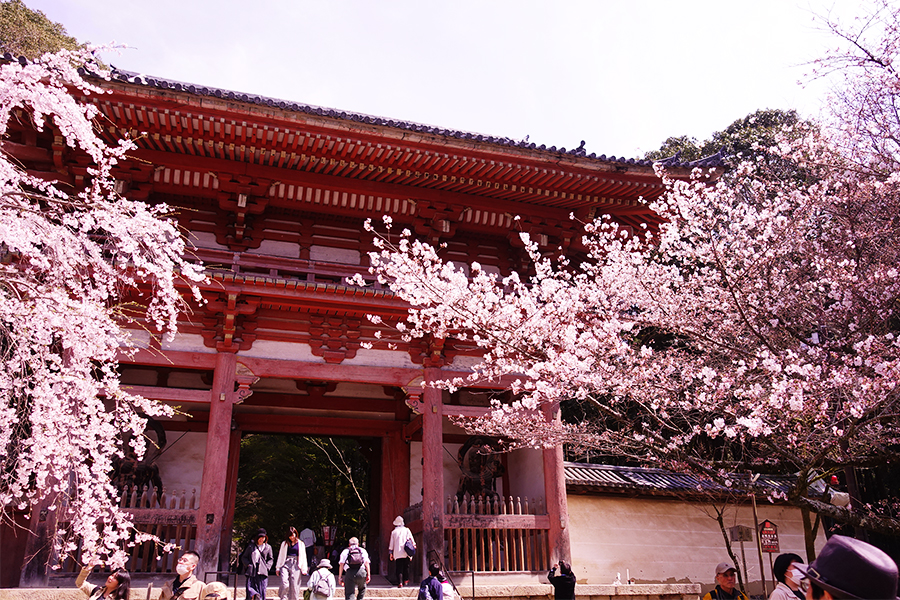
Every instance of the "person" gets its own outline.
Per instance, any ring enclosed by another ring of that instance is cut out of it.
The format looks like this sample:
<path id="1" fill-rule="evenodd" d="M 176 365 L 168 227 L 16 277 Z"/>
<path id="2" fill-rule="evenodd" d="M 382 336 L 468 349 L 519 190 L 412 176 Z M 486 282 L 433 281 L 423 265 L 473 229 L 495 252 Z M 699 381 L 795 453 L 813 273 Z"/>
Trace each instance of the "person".
<path id="1" fill-rule="evenodd" d="M 176 566 L 177 574 L 173 581 L 167 581 L 163 586 L 159 600 L 197 600 L 202 594 L 204 583 L 196 578 L 195 571 L 200 559 L 199 553 L 189 550 L 184 552 L 178 560 Z"/>
<path id="2" fill-rule="evenodd" d="M 208 583 L 203 589 L 201 597 L 204 600 L 214 600 L 219 599 L 230 600 L 230 594 L 227 586 L 223 583 L 219 581 Z"/>
<path id="3" fill-rule="evenodd" d="M 296 528 L 289 527 L 286 540 L 281 543 L 276 565 L 275 573 L 281 580 L 279 591 L 279 600 L 299 600 L 301 576 L 308 574 L 308 567 L 305 547 L 299 538 Z"/>
<path id="4" fill-rule="evenodd" d="M 348 547 L 342 551 L 339 561 L 339 583 L 344 584 L 345 600 L 351 600 L 355 588 L 356 591 L 356 600 L 363 600 L 365 594 L 366 586 L 370 580 L 370 559 L 367 550 L 360 546 L 358 538 L 350 537 Z"/>
<path id="5" fill-rule="evenodd" d="M 454 586 L 446 574 L 442 573 L 441 576 L 441 581 L 443 600 L 459 600 Z"/>
<path id="6" fill-rule="evenodd" d="M 410 557 L 405 548 L 405 544 L 409 540 L 414 544 L 414 539 L 412 533 L 405 525 L 402 516 L 397 516 L 393 522 L 394 528 L 391 534 L 389 545 L 389 560 L 395 562 L 396 576 L 398 580 L 398 587 L 402 588 L 404 585 L 408 584 Z"/>
<path id="7" fill-rule="evenodd" d="M 548 579 L 554 588 L 554 596 L 556 600 L 573 600 L 575 596 L 576 577 L 572 571 L 569 563 L 561 560 L 551 568 L 548 574 Z M 556 576 L 556 570 L 558 566 L 560 574 Z"/>
<path id="8" fill-rule="evenodd" d="M 272 548 L 267 542 L 267 533 L 265 529 L 260 528 L 241 556 L 241 564 L 243 565 L 246 578 L 246 597 L 251 598 L 255 594 L 264 599 L 266 595 L 268 580 L 268 575 L 274 565 L 274 558 Z"/>
<path id="9" fill-rule="evenodd" d="M 800 588 L 800 582 L 804 575 L 799 569 L 795 568 L 796 565 L 803 565 L 803 560 L 799 555 L 791 553 L 786 553 L 778 556 L 775 560 L 772 570 L 777 583 L 775 588 L 769 597 L 769 600 L 794 600 L 798 598 L 801 600 L 805 600 L 805 595 Z"/>
<path id="10" fill-rule="evenodd" d="M 332 566 L 329 559 L 323 558 L 318 563 L 317 567 L 308 580 L 308 588 L 311 592 L 311 600 L 329 600 L 333 595 L 336 587 L 334 575 L 331 570 Z"/>
<path id="11" fill-rule="evenodd" d="M 76 579 L 75 586 L 83 592 L 92 600 L 98 599 L 121 600 L 128 600 L 129 598 L 131 580 L 130 575 L 127 571 L 121 570 L 117 570 L 109 574 L 103 586 L 94 586 L 86 581 L 87 577 L 93 569 L 93 565 L 85 565 Z"/>
<path id="12" fill-rule="evenodd" d="M 736 570 L 734 566 L 727 562 L 722 562 L 717 565 L 715 572 L 716 587 L 704 596 L 702 600 L 749 600 L 745 594 L 736 588 Z"/>
<path id="13" fill-rule="evenodd" d="M 872 599 L 897 598 L 898 582 L 898 567 L 885 552 L 863 541 L 839 535 L 832 535 L 817 557 L 810 565 L 796 565 L 804 575 L 805 583 L 809 584 L 806 590 L 806 600 L 837 600 L 847 598 Z"/>
<path id="14" fill-rule="evenodd" d="M 299 535 L 299 539 L 304 543 L 306 553 L 307 563 L 311 568 L 313 565 L 313 554 L 317 538 L 315 533 L 308 522 L 306 522 Z"/>
<path id="15" fill-rule="evenodd" d="M 430 575 L 421 582 L 419 589 L 417 600 L 443 600 L 443 588 L 441 580 L 441 570 L 439 565 L 435 562 L 430 562 L 428 566 Z"/>

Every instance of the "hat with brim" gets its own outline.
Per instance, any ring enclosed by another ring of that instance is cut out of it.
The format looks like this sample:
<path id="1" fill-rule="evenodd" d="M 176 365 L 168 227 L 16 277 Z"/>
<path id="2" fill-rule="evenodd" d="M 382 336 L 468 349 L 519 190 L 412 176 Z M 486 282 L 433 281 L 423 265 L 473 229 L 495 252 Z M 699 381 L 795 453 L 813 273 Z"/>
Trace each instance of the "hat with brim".
<path id="1" fill-rule="evenodd" d="M 329 559 L 323 559 L 318 562 L 317 567 L 318 568 L 323 568 L 332 569 L 332 566 Z"/>
<path id="2" fill-rule="evenodd" d="M 834 535 L 828 541 L 816 559 L 809 565 L 795 565 L 806 577 L 831 594 L 838 597 L 865 599 L 897 599 L 898 579 L 898 568 L 892 559 L 881 550 L 865 542 L 849 537 Z"/>
<path id="3" fill-rule="evenodd" d="M 402 517 L 403 516 L 397 516 L 393 522 L 394 527 L 395 526 L 402 526 L 404 525 L 404 521 Z"/>
<path id="4" fill-rule="evenodd" d="M 731 564 L 726 562 L 722 562 L 717 565 L 716 570 L 716 575 L 727 573 L 729 571 L 736 571 L 736 568 Z"/>

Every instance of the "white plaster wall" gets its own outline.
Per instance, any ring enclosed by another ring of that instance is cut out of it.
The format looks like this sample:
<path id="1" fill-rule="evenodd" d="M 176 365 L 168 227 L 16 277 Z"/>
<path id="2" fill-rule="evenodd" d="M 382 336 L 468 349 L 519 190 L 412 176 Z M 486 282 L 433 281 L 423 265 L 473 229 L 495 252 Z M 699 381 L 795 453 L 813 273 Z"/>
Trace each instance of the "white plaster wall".
<path id="1" fill-rule="evenodd" d="M 458 487 L 460 472 L 459 467 L 455 459 L 461 444 L 444 444 L 442 452 L 444 481 L 444 499 L 455 495 Z M 422 457 L 422 443 L 414 441 L 410 443 L 410 504 L 415 504 L 422 501 L 422 481 L 423 474 Z"/>
<path id="2" fill-rule="evenodd" d="M 423 467 L 422 461 L 423 457 L 422 450 L 422 442 L 412 441 L 410 445 L 410 506 L 422 501 L 423 497 L 422 493 Z"/>
<path id="3" fill-rule="evenodd" d="M 355 265 L 361 264 L 361 255 L 359 251 L 350 249 L 329 247 L 325 246 L 313 245 L 310 248 L 310 260 Z"/>
<path id="4" fill-rule="evenodd" d="M 309 345 L 305 343 L 297 343 L 276 341 L 256 340 L 250 349 L 245 351 L 241 351 L 238 357 L 238 361 L 243 356 L 258 358 L 266 358 L 290 360 L 319 363 L 324 363 L 324 359 L 313 355 Z"/>
<path id="5" fill-rule="evenodd" d="M 422 369 L 421 365 L 417 365 L 412 362 L 408 352 L 360 348 L 357 352 L 354 358 L 345 360 L 340 364 L 345 365 L 368 366 L 393 367 L 398 367 L 416 369 Z"/>
<path id="6" fill-rule="evenodd" d="M 227 246 L 219 244 L 216 240 L 215 232 L 188 231 L 187 236 L 188 241 L 196 247 L 201 248 L 229 250 Z"/>
<path id="7" fill-rule="evenodd" d="M 179 333 L 171 342 L 161 341 L 162 350 L 185 351 L 203 353 L 215 353 L 217 350 L 205 346 L 203 337 L 198 334 L 189 334 Z"/>
<path id="8" fill-rule="evenodd" d="M 262 240 L 258 249 L 248 250 L 248 253 L 260 255 L 274 256 L 297 259 L 300 255 L 300 247 L 298 243 L 273 240 L 266 240 Z"/>
<path id="9" fill-rule="evenodd" d="M 510 453 L 508 459 L 510 487 L 510 494 L 523 499 L 527 497 L 530 501 L 540 497 L 546 506 L 546 496 L 544 484 L 542 451 L 533 449 L 520 449 Z"/>
<path id="10" fill-rule="evenodd" d="M 714 568 L 719 562 L 730 561 L 712 506 L 696 502 L 686 502 L 670 499 L 627 498 L 614 496 L 580 495 L 569 493 L 567 497 L 569 518 L 569 532 L 572 549 L 573 569 L 581 583 L 606 584 L 613 582 L 618 571 L 624 581 L 627 572 L 640 583 L 700 583 L 704 593 L 714 586 Z M 781 553 L 792 552 L 805 557 L 800 509 L 786 506 L 762 505 L 758 506 L 759 522 L 768 519 L 777 525 Z M 755 542 L 745 542 L 746 560 L 750 582 L 757 582 L 748 589 L 750 593 L 761 593 L 759 560 Z M 751 506 L 728 505 L 725 515 L 726 528 L 736 525 L 755 526 Z M 771 582 L 770 557 L 764 553 L 765 577 Z M 734 552 L 741 564 L 740 543 L 733 543 Z M 819 549 L 826 542 L 822 533 L 815 544 Z"/>
<path id="11" fill-rule="evenodd" d="M 198 503 L 202 478 L 207 434 L 198 432 L 166 431 L 167 445 L 162 455 L 155 462 L 159 466 L 161 478 L 168 494 L 179 493 L 184 489 L 189 500 L 194 489 Z"/>

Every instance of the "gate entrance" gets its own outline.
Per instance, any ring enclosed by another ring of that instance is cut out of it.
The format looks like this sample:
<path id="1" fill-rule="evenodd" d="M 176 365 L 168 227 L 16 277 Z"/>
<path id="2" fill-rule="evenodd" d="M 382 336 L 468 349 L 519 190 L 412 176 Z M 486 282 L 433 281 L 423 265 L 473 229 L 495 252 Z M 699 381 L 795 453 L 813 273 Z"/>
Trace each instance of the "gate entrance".
<path id="1" fill-rule="evenodd" d="M 300 531 L 309 526 L 317 535 L 315 550 L 317 557 L 327 556 L 334 550 L 346 547 L 348 538 L 355 536 L 372 551 L 372 531 L 377 537 L 378 526 L 377 511 L 373 513 L 371 504 L 373 480 L 372 460 L 380 453 L 380 439 L 253 433 L 244 435 L 240 443 L 240 454 L 234 508 L 231 551 L 232 565 L 236 565 L 238 556 L 260 527 L 266 529 L 270 544 L 276 552 L 291 526 Z"/>

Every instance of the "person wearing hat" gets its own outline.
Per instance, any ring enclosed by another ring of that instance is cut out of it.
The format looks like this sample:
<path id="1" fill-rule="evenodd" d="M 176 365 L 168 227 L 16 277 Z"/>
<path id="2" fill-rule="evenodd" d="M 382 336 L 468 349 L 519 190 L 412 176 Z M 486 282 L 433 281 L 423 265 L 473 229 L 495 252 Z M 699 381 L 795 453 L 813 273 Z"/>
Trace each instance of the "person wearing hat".
<path id="1" fill-rule="evenodd" d="M 267 533 L 265 529 L 260 528 L 241 556 L 241 560 L 246 578 L 246 598 L 251 599 L 255 595 L 262 599 L 266 598 L 266 594 L 268 575 L 274 564 L 274 558 L 272 548 L 267 542 Z"/>
<path id="2" fill-rule="evenodd" d="M 897 599 L 898 581 L 898 567 L 885 552 L 865 542 L 852 538 L 834 534 L 828 541 L 816 559 L 809 566 L 797 565 L 809 584 L 806 593 L 806 600 L 881 599 Z"/>
<path id="3" fill-rule="evenodd" d="M 392 522 L 395 527 L 390 536 L 389 549 L 389 560 L 395 562 L 396 574 L 398 581 L 398 587 L 402 588 L 403 586 L 408 584 L 409 574 L 410 555 L 406 551 L 406 544 L 409 540 L 414 547 L 415 543 L 411 531 L 406 527 L 402 516 L 399 516 Z"/>
<path id="4" fill-rule="evenodd" d="M 704 596 L 702 600 L 749 600 L 745 594 L 736 588 L 736 570 L 734 566 L 727 562 L 722 562 L 717 565 L 715 572 L 716 587 Z"/>
<path id="5" fill-rule="evenodd" d="M 308 580 L 308 588 L 311 592 L 310 596 L 311 600 L 328 600 L 332 597 L 336 588 L 335 577 L 331 570 L 332 566 L 331 562 L 328 558 L 323 558 L 318 562 L 317 567 Z"/>
<path id="6" fill-rule="evenodd" d="M 339 583 L 343 584 L 345 589 L 345 600 L 352 600 L 354 589 L 356 593 L 356 600 L 363 600 L 367 585 L 371 579 L 371 572 L 370 558 L 366 549 L 359 545 L 358 537 L 350 537 L 348 547 L 342 551 L 339 560 Z"/>
<path id="7" fill-rule="evenodd" d="M 799 555 L 791 553 L 781 554 L 776 558 L 772 569 L 774 577 L 778 583 L 773 591 L 769 596 L 769 600 L 805 600 L 805 595 L 800 588 L 800 582 L 804 575 L 797 567 L 803 565 L 803 560 Z"/>
<path id="8" fill-rule="evenodd" d="M 226 585 L 219 581 L 208 583 L 203 589 L 201 597 L 204 600 L 231 600 L 231 595 Z"/>

